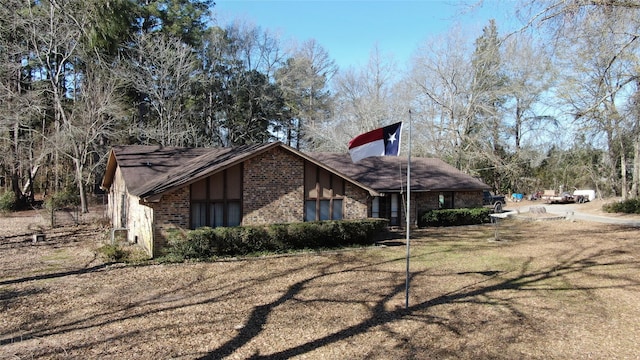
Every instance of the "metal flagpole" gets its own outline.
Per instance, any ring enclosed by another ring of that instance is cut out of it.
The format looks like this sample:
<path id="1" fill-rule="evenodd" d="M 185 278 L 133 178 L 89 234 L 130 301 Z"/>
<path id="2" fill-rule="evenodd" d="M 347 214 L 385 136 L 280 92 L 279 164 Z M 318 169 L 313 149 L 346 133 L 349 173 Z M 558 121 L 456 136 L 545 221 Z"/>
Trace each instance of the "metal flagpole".
<path id="1" fill-rule="evenodd" d="M 407 190 L 406 213 L 406 273 L 405 296 L 405 309 L 408 309 L 409 305 L 409 296 L 410 274 L 410 212 L 411 214 L 410 205 L 410 175 L 411 153 L 411 129 L 412 127 L 411 110 L 409 110 L 409 118 L 408 141 L 408 151 L 407 178 Z"/>

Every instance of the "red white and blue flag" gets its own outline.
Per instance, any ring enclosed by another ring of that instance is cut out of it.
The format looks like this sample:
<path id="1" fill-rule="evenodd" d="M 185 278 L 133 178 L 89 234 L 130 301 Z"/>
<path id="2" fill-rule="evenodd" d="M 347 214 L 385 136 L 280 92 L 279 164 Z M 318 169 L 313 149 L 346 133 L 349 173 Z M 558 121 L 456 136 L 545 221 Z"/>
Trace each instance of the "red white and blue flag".
<path id="1" fill-rule="evenodd" d="M 351 158 L 353 162 L 357 162 L 364 158 L 374 156 L 398 156 L 400 144 L 402 121 L 394 124 L 380 128 L 374 130 L 357 136 L 350 141 L 348 145 Z"/>

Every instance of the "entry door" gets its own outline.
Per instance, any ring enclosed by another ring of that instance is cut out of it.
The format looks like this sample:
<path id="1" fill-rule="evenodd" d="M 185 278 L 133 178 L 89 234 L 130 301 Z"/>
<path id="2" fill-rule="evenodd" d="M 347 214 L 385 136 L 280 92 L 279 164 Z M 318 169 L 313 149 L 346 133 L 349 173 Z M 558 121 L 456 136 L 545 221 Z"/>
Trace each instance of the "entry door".
<path id="1" fill-rule="evenodd" d="M 377 197 L 373 199 L 372 208 L 372 217 L 376 217 L 388 219 L 390 226 L 398 226 L 400 221 L 400 211 L 399 194 L 390 194 L 387 196 Z"/>

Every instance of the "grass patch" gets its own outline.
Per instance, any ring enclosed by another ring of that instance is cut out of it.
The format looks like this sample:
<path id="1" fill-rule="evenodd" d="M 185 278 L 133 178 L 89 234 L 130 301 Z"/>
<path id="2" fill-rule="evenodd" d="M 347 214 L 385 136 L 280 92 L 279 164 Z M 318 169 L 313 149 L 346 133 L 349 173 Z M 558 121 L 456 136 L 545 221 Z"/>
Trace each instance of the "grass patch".
<path id="1" fill-rule="evenodd" d="M 135 246 L 117 244 L 106 244 L 98 248 L 97 251 L 106 262 L 121 262 L 135 264 L 145 263 L 149 258 L 146 252 L 142 249 L 136 246 Z"/>

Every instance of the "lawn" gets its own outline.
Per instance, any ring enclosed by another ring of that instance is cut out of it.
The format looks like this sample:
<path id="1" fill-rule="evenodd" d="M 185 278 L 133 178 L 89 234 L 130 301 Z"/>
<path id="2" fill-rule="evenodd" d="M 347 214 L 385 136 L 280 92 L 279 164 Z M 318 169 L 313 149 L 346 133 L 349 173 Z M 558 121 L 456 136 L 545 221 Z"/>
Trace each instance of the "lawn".
<path id="1" fill-rule="evenodd" d="M 382 245 L 363 249 L 231 260 L 208 263 L 126 265 L 105 263 L 95 252 L 105 232 L 84 224 L 48 231 L 46 242 L 34 243 L 24 234 L 10 234 L 0 241 L 0 359 L 124 359 L 486 359 L 565 359 L 569 358 L 632 359 L 640 354 L 640 248 L 638 229 L 588 222 L 503 220 L 498 230 L 498 242 L 493 225 L 415 230 L 411 238 L 409 308 L 405 308 L 406 250 L 403 233 L 395 234 Z"/>

